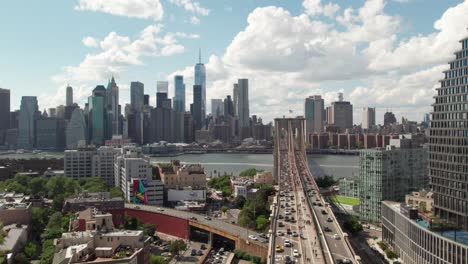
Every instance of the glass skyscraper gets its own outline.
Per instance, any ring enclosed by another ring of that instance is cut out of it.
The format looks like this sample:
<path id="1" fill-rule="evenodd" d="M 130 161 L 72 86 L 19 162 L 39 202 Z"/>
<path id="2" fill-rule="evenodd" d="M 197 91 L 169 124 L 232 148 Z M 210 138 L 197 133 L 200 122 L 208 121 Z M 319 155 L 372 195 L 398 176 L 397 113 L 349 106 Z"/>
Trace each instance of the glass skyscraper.
<path id="1" fill-rule="evenodd" d="M 430 123 L 429 152 L 429 174 L 434 195 L 434 212 L 438 217 L 449 221 L 468 231 L 468 37 L 460 41 L 463 48 L 455 53 L 455 58 L 449 62 L 450 69 L 444 71 L 445 77 L 440 81 L 441 85 L 437 90 L 437 94 L 433 106 L 432 119 Z"/>
<path id="2" fill-rule="evenodd" d="M 21 103 L 19 115 L 19 121 L 18 123 L 19 127 L 17 144 L 19 149 L 32 149 L 35 145 L 35 123 L 36 119 L 41 115 L 38 109 L 38 104 L 37 97 L 33 96 L 22 96 Z"/>
<path id="3" fill-rule="evenodd" d="M 201 87 L 201 100 L 202 98 L 201 105 L 201 116 L 202 120 L 205 118 L 206 114 L 206 71 L 205 66 L 201 61 L 201 50 L 199 53 L 199 63 L 196 64 L 194 70 L 195 77 L 194 84 L 196 85 L 200 85 Z"/>
<path id="4" fill-rule="evenodd" d="M 103 145 L 105 137 L 105 106 L 106 100 L 105 96 L 106 91 L 103 85 L 98 85 L 93 91 L 93 96 L 89 97 L 88 103 L 89 107 L 90 116 L 89 121 L 90 127 L 89 125 L 90 133 L 90 142 L 97 146 Z"/>
<path id="5" fill-rule="evenodd" d="M 183 78 L 184 77 L 180 75 L 176 75 L 174 78 L 175 90 L 175 96 L 173 101 L 174 107 L 174 111 L 177 112 L 185 112 L 185 86 Z"/>
<path id="6" fill-rule="evenodd" d="M 136 81 L 138 82 L 131 82 L 131 88 L 130 86 L 131 94 L 131 105 L 134 110 L 141 110 L 144 104 L 144 84 L 140 82 Z"/>

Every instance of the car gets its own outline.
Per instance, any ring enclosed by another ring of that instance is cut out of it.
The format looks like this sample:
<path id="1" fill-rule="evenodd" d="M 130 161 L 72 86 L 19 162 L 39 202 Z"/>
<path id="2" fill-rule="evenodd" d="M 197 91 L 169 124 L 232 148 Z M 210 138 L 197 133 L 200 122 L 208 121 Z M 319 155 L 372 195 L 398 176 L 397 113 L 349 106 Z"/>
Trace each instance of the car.
<path id="1" fill-rule="evenodd" d="M 285 213 L 285 215 L 290 215 L 290 211 L 288 210 L 286 210 Z"/>
<path id="2" fill-rule="evenodd" d="M 328 227 L 326 227 L 324 228 L 325 232 L 331 232 L 331 229 Z"/>
<path id="3" fill-rule="evenodd" d="M 290 221 L 294 223 L 296 221 L 294 216 L 292 216 L 290 220 Z"/>
<path id="4" fill-rule="evenodd" d="M 284 209 L 286 207 L 282 204 L 280 207 L 280 208 Z"/>
<path id="5" fill-rule="evenodd" d="M 193 216 L 192 216 L 190 218 L 191 220 L 195 220 L 196 222 L 197 218 Z"/>
<path id="6" fill-rule="evenodd" d="M 206 248 L 205 244 L 201 244 L 200 247 L 201 250 L 205 250 Z"/>
<path id="7" fill-rule="evenodd" d="M 284 227 L 284 224 L 281 222 L 279 222 L 278 225 L 280 227 Z"/>
<path id="8" fill-rule="evenodd" d="M 288 255 L 284 257 L 285 263 L 286 264 L 292 264 L 293 262 L 290 256 Z"/>
<path id="9" fill-rule="evenodd" d="M 318 202 L 320 201 L 317 197 L 315 201 Z"/>
<path id="10" fill-rule="evenodd" d="M 337 234 L 335 234 L 333 235 L 334 239 L 339 240 L 341 239 L 339 235 Z"/>
<path id="11" fill-rule="evenodd" d="M 292 213 L 295 213 L 296 211 L 293 207 L 291 210 Z"/>
<path id="12" fill-rule="evenodd" d="M 277 231 L 277 235 L 280 236 L 284 236 L 284 232 L 282 231 Z"/>
<path id="13" fill-rule="evenodd" d="M 313 202 L 312 205 L 315 206 L 318 204 L 315 202 Z"/>
<path id="14" fill-rule="evenodd" d="M 322 214 L 327 215 L 328 213 L 327 214 L 326 210 L 322 210 L 321 212 Z"/>
<path id="15" fill-rule="evenodd" d="M 291 229 L 289 227 L 287 230 L 287 234 L 289 235 L 292 234 Z"/>
<path id="16" fill-rule="evenodd" d="M 205 216 L 204 219 L 209 220 L 211 220 L 211 217 L 207 216 Z"/>
<path id="17" fill-rule="evenodd" d="M 282 252 L 283 249 L 282 248 L 280 245 L 277 245 L 275 249 L 276 252 Z"/>
<path id="18" fill-rule="evenodd" d="M 169 245 L 165 245 L 167 246 L 164 246 L 160 249 L 163 251 L 168 251 L 169 249 Z"/>
<path id="19" fill-rule="evenodd" d="M 192 249 L 191 252 L 190 256 L 191 255 L 192 256 L 196 256 L 197 255 L 197 251 L 194 249 Z"/>
<path id="20" fill-rule="evenodd" d="M 300 257 L 300 255 L 298 249 L 294 249 L 293 252 L 293 257 Z"/>
<path id="21" fill-rule="evenodd" d="M 324 206 L 321 204 L 323 203 L 321 203 L 316 204 L 320 207 Z"/>
<path id="22" fill-rule="evenodd" d="M 198 250 L 197 253 L 198 256 L 202 256 L 203 255 L 203 251 L 202 250 Z"/>
<path id="23" fill-rule="evenodd" d="M 159 207 L 156 209 L 159 211 L 164 211 L 164 209 Z"/>
<path id="24" fill-rule="evenodd" d="M 327 222 L 333 222 L 333 219 L 330 217 L 328 217 L 327 220 Z"/>
<path id="25" fill-rule="evenodd" d="M 254 241 L 258 240 L 257 236 L 253 235 L 249 235 L 248 237 L 250 240 L 254 240 Z"/>
<path id="26" fill-rule="evenodd" d="M 140 206 L 135 206 L 135 209 L 140 209 Z"/>
<path id="27" fill-rule="evenodd" d="M 339 259 L 338 258 L 337 263 L 342 264 L 350 264 L 353 262 L 349 259 L 345 258 L 346 259 Z"/>
<path id="28" fill-rule="evenodd" d="M 295 231 L 293 232 L 292 233 L 293 238 L 294 237 L 298 237 L 298 233 Z"/>
<path id="29" fill-rule="evenodd" d="M 284 246 L 287 247 L 291 247 L 292 245 L 290 241 L 291 240 L 287 240 L 287 238 L 284 242 Z"/>

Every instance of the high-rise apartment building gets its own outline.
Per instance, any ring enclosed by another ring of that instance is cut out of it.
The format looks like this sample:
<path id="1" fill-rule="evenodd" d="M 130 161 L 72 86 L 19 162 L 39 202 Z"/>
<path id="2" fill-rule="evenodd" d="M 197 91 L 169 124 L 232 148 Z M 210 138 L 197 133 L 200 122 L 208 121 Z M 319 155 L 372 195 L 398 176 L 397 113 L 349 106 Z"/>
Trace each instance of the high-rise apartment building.
<path id="1" fill-rule="evenodd" d="M 454 60 L 449 62 L 450 68 L 449 70 L 444 71 L 444 79 L 440 81 L 441 85 L 437 90 L 437 94 L 433 106 L 432 119 L 430 123 L 429 152 L 429 175 L 431 179 L 431 186 L 434 193 L 434 211 L 437 217 L 447 220 L 468 231 L 468 196 L 467 192 L 468 186 L 468 106 L 468 37 L 461 40 L 462 49 L 456 52 Z"/>
<path id="2" fill-rule="evenodd" d="M 380 222 L 381 218 L 381 202 L 385 200 L 396 201 L 403 201 L 407 193 L 427 187 L 428 183 L 427 170 L 427 149 L 420 146 L 414 146 L 412 140 L 401 135 L 399 139 L 391 139 L 389 145 L 385 148 L 360 150 L 360 169 L 358 178 L 360 205 L 360 217 L 367 221 L 376 222 Z"/>
<path id="3" fill-rule="evenodd" d="M 66 106 L 72 106 L 73 104 L 73 88 L 71 86 L 67 86 L 66 89 Z"/>
<path id="4" fill-rule="evenodd" d="M 347 131 L 345 130 L 353 127 L 353 105 L 347 101 L 343 101 L 343 94 L 339 92 L 339 97 L 338 101 L 332 103 L 331 106 L 327 107 L 327 117 L 328 125 L 331 125 L 337 128 L 342 132 Z"/>
<path id="5" fill-rule="evenodd" d="M 163 189 L 164 187 L 161 181 L 153 178 L 152 166 L 148 157 L 143 155 L 140 148 L 132 147 L 125 147 L 121 149 L 121 153 L 116 156 L 114 163 L 115 186 L 120 187 L 124 194 L 124 198 L 126 202 L 142 204 L 157 205 L 162 205 L 164 193 Z"/>
<path id="6" fill-rule="evenodd" d="M 223 115 L 224 115 L 224 103 L 222 99 L 211 99 L 211 112 L 212 116 L 217 118 Z"/>
<path id="7" fill-rule="evenodd" d="M 175 112 L 185 113 L 185 86 L 183 78 L 184 77 L 180 75 L 176 75 L 174 78 L 175 94 L 175 96 L 173 100 L 173 107 Z"/>
<path id="8" fill-rule="evenodd" d="M 34 148 L 35 144 L 36 129 L 35 124 L 36 119 L 40 116 L 38 105 L 37 97 L 33 96 L 23 96 L 21 102 L 20 110 L 19 115 L 19 127 L 17 143 L 17 147 L 21 149 L 30 149 Z"/>
<path id="9" fill-rule="evenodd" d="M 70 120 L 67 126 L 66 131 L 66 146 L 68 149 L 72 149 L 76 148 L 79 144 L 86 145 L 87 141 L 87 127 L 84 114 L 80 108 L 76 108 L 73 112 Z"/>
<path id="10" fill-rule="evenodd" d="M 206 71 L 205 66 L 201 61 L 201 51 L 199 51 L 199 62 L 195 65 L 194 72 L 194 85 L 199 85 L 201 88 L 201 117 L 202 123 L 206 116 Z"/>
<path id="11" fill-rule="evenodd" d="M 130 91 L 131 89 L 131 104 L 132 108 L 139 111 L 140 110 L 141 110 L 144 104 L 144 84 L 140 82 L 136 81 L 138 82 L 131 82 Z"/>
<path id="12" fill-rule="evenodd" d="M 368 130 L 373 128 L 375 125 L 375 108 L 364 107 L 362 111 L 362 123 L 361 125 L 362 129 Z"/>
<path id="13" fill-rule="evenodd" d="M 203 125 L 203 118 L 202 105 L 203 101 L 202 94 L 202 86 L 200 85 L 194 85 L 193 88 L 193 96 L 192 113 L 194 125 L 194 129 L 197 130 L 201 129 Z"/>
<path id="14" fill-rule="evenodd" d="M 325 113 L 324 106 L 324 101 L 320 95 L 315 95 L 309 97 L 305 99 L 305 115 L 304 113 L 306 124 L 306 134 L 308 139 L 308 135 L 316 133 L 322 133 L 324 128 L 324 122 L 325 118 L 324 117 Z"/>
<path id="15" fill-rule="evenodd" d="M 118 152 L 120 150 L 115 148 L 106 146 L 102 146 L 96 150 L 91 160 L 91 173 L 92 177 L 99 177 L 103 178 L 106 183 L 109 187 L 115 187 L 114 166 L 114 157 Z"/>

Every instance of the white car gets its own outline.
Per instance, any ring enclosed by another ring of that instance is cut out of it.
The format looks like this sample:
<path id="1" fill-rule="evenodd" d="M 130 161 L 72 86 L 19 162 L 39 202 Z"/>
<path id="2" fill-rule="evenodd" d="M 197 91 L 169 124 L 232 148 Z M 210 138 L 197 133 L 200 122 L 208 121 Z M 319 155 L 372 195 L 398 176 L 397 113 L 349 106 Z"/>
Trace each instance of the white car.
<path id="1" fill-rule="evenodd" d="M 290 211 L 288 210 L 286 210 L 285 213 L 285 215 L 290 215 Z"/>
<path id="2" fill-rule="evenodd" d="M 298 249 L 294 249 L 293 252 L 293 257 L 300 257 L 300 255 Z"/>
<path id="3" fill-rule="evenodd" d="M 285 240 L 284 243 L 284 247 L 291 247 L 292 245 L 290 241 L 291 240 Z"/>
<path id="4" fill-rule="evenodd" d="M 159 207 L 156 209 L 159 211 L 163 211 L 165 210 Z"/>
<path id="5" fill-rule="evenodd" d="M 254 235 L 250 235 L 247 237 L 251 240 L 254 240 L 255 241 L 259 239 Z"/>
<path id="6" fill-rule="evenodd" d="M 335 234 L 333 235 L 334 239 L 339 240 L 341 239 L 339 235 L 337 234 Z"/>

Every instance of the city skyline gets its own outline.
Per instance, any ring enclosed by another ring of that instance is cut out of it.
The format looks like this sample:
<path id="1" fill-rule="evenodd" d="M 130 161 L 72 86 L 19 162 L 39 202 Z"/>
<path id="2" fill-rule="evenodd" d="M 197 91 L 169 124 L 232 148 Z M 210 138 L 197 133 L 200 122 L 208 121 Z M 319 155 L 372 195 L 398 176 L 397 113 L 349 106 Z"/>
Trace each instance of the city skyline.
<path id="1" fill-rule="evenodd" d="M 169 81 L 169 95 L 173 97 L 174 75 L 183 75 L 186 87 L 193 87 L 193 68 L 198 58 L 198 49 L 202 48 L 202 62 L 206 65 L 207 85 L 207 110 L 212 98 L 223 98 L 232 92 L 232 84 L 239 78 L 249 78 L 250 113 L 260 115 L 267 121 L 285 114 L 292 108 L 296 114 L 302 112 L 304 97 L 321 94 L 327 105 L 336 100 L 336 93 L 341 90 L 356 108 L 377 107 L 376 122 L 382 123 L 384 109 L 392 108 L 398 119 L 404 116 L 412 120 L 421 120 L 425 112 L 429 112 L 434 90 L 443 70 L 448 68 L 446 62 L 457 48 L 455 44 L 466 35 L 468 2 L 458 1 L 434 1 L 430 3 L 418 1 L 357 1 L 350 6 L 342 1 L 307 1 L 294 3 L 282 3 L 278 1 L 260 1 L 243 5 L 226 1 L 214 4 L 201 2 L 191 7 L 174 0 L 166 2 L 148 1 L 154 5 L 147 17 L 139 17 L 114 3 L 114 8 L 99 7 L 82 0 L 62 3 L 51 9 L 47 3 L 40 7 L 35 17 L 53 13 L 60 17 L 66 15 L 70 18 L 69 28 L 76 28 L 77 19 L 84 21 L 77 33 L 68 33 L 59 41 L 45 45 L 32 45 L 26 50 L 13 47 L 29 36 L 18 36 L 24 26 L 9 15 L 22 4 L 8 3 L 2 18 L 11 21 L 17 30 L 4 30 L 6 42 L 0 45 L 4 59 L 16 62 L 0 68 L 5 73 L 0 79 L 0 87 L 11 90 L 12 109 L 19 109 L 20 97 L 24 95 L 38 96 L 40 110 L 64 104 L 67 83 L 74 87 L 74 100 L 82 106 L 96 85 L 104 84 L 114 75 L 119 86 L 122 107 L 130 101 L 130 81 L 141 81 L 155 106 L 156 81 Z M 216 24 L 227 13 L 233 17 L 233 25 L 226 25 L 222 34 L 213 35 Z M 275 25 L 282 19 L 300 28 L 300 33 L 289 32 L 290 28 L 272 27 L 265 30 L 264 25 Z M 353 63 L 353 70 L 345 69 L 337 63 L 336 55 L 345 64 Z M 60 33 L 56 27 L 48 24 L 43 33 Z M 30 66 L 22 67 L 22 74 L 31 78 L 18 78 L 18 67 L 26 64 L 26 57 Z M 154 49 L 146 50 L 136 49 L 137 44 L 151 44 Z M 354 111 L 354 119 L 359 123 L 361 111 Z M 33 72 L 34 65 L 38 70 L 38 57 L 43 64 L 38 72 Z M 320 71 L 313 70 L 316 64 L 327 65 Z M 57 59 L 52 50 L 67 54 Z M 192 98 L 192 89 L 186 89 L 186 98 Z M 41 56 L 50 57 L 46 64 L 38 54 L 39 48 Z M 424 18 L 417 15 L 420 8 L 424 8 Z M 264 43 L 264 47 L 248 46 L 253 43 Z M 144 3 L 137 1 L 131 1 L 140 8 Z M 286 95 L 280 99 L 274 90 Z M 156 10 L 163 10 L 162 19 Z M 99 26 L 92 30 L 92 22 Z M 356 55 L 351 52 L 356 47 Z M 60 43 L 61 49 L 55 49 Z"/>

